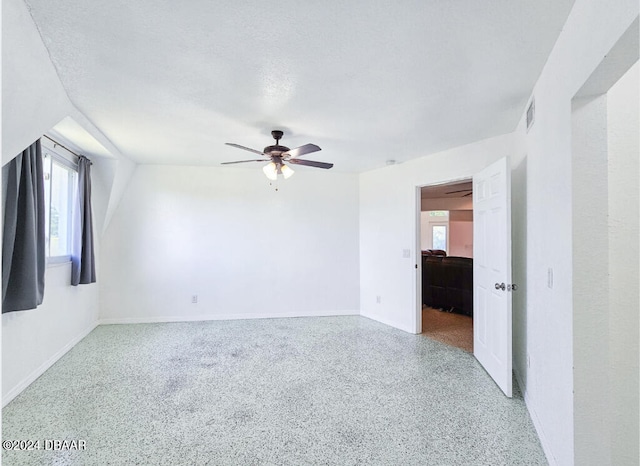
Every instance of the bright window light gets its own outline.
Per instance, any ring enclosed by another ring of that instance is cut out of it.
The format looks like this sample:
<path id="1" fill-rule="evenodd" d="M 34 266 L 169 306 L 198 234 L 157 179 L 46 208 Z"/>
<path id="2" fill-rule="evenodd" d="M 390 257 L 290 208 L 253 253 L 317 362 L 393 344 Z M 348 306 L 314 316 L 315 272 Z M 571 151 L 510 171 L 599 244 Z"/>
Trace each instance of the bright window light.
<path id="1" fill-rule="evenodd" d="M 77 170 L 72 167 L 72 163 L 49 148 L 43 146 L 43 161 L 45 200 L 45 252 L 49 263 L 70 261 L 71 256 L 72 232 L 72 220 L 77 187 Z"/>
<path id="2" fill-rule="evenodd" d="M 446 251 L 447 249 L 447 226 L 443 225 L 434 225 L 432 228 L 432 245 L 433 249 L 436 249 Z"/>

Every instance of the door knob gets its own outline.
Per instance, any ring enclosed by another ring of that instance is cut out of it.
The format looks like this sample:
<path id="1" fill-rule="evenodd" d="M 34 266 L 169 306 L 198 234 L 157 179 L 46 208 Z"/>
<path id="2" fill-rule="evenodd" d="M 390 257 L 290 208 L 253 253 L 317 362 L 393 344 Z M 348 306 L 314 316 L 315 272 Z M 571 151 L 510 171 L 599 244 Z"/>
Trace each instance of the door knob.
<path id="1" fill-rule="evenodd" d="M 500 283 L 502 284 L 496 283 L 495 284 L 495 289 L 498 290 L 500 289 L 504 291 L 506 288 L 506 287 L 505 283 Z"/>

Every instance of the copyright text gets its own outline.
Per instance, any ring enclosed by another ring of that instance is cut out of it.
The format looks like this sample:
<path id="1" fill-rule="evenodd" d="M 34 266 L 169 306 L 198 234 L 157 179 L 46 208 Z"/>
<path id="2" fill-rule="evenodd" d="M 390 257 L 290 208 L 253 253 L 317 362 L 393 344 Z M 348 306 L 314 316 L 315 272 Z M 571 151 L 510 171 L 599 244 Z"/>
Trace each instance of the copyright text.
<path id="1" fill-rule="evenodd" d="M 82 451 L 86 450 L 86 440 L 60 440 L 47 439 L 43 440 L 2 440 L 2 448 L 5 450 L 21 451 L 42 450 L 58 451 L 71 450 L 77 450 Z"/>

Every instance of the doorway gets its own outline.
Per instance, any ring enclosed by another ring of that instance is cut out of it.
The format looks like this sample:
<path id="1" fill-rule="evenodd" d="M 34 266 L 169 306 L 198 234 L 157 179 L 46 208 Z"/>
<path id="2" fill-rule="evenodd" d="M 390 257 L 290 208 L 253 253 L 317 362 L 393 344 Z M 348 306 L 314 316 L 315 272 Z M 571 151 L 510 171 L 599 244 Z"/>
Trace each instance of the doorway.
<path id="1" fill-rule="evenodd" d="M 460 348 L 473 354 L 473 214 L 472 179 L 462 179 L 420 187 L 419 192 L 420 198 L 418 215 L 420 262 L 419 272 L 418 301 L 422 306 L 420 310 L 422 335 L 448 345 Z"/>
<path id="2" fill-rule="evenodd" d="M 512 282 L 511 251 L 511 176 L 510 161 L 508 157 L 502 157 L 472 175 L 472 188 L 473 230 L 473 258 L 457 257 L 442 257 L 442 264 L 452 262 L 469 262 L 471 271 L 468 281 L 471 286 L 470 291 L 464 283 L 454 282 L 454 288 L 461 288 L 464 292 L 449 293 L 448 284 L 446 289 L 435 287 L 431 292 L 440 294 L 439 298 L 434 296 L 434 300 L 447 299 L 447 303 L 438 302 L 437 308 L 464 308 L 465 301 L 472 303 L 470 306 L 475 323 L 473 327 L 473 355 L 508 398 L 513 394 L 512 354 L 512 292 L 517 288 Z M 444 266 L 442 271 L 432 275 L 437 279 L 449 276 Z M 420 315 L 416 319 L 422 331 L 422 319 Z M 416 294 L 422 298 L 422 280 L 420 280 L 420 292 Z M 454 194 L 454 190 L 447 187 L 445 193 Z M 422 215 L 422 202 L 420 198 L 420 211 Z M 415 266 L 422 273 L 422 267 Z M 421 307 L 416 313 L 421 314 Z M 422 257 L 418 261 L 422 265 Z"/>

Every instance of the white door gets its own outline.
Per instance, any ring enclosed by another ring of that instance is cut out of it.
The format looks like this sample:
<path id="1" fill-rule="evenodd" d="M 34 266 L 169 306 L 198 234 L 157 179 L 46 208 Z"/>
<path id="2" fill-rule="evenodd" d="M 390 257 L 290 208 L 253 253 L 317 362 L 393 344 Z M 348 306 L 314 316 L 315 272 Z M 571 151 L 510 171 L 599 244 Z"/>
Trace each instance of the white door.
<path id="1" fill-rule="evenodd" d="M 512 396 L 512 311 L 511 288 L 511 251 L 510 170 L 508 158 L 502 158 L 473 177 L 474 257 L 473 273 L 474 299 L 474 355 L 508 398 Z"/>

